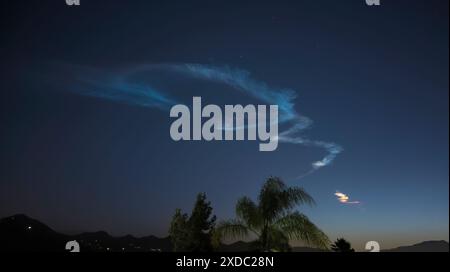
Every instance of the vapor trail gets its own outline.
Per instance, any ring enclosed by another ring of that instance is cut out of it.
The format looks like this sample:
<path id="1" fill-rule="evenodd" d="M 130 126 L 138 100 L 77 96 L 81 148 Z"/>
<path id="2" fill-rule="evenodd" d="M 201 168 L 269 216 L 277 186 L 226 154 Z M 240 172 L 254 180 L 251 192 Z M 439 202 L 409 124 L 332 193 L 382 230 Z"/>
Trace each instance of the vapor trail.
<path id="1" fill-rule="evenodd" d="M 318 161 L 312 162 L 312 169 L 305 174 L 298 176 L 296 179 L 302 178 L 325 166 L 331 164 L 338 154 L 342 152 L 343 148 L 335 143 L 329 142 L 310 140 L 304 138 L 300 135 L 303 130 L 308 128 L 312 124 L 312 120 L 307 117 L 301 115 L 295 111 L 295 105 L 294 101 L 296 97 L 295 91 L 288 89 L 278 89 L 270 87 L 265 83 L 252 79 L 248 71 L 236 69 L 231 69 L 227 67 L 223 68 L 194 64 L 188 64 L 184 65 L 177 65 L 175 68 L 185 73 L 189 73 L 193 76 L 207 80 L 217 81 L 231 86 L 270 104 L 277 104 L 280 109 L 280 122 L 288 122 L 291 124 L 290 128 L 279 134 L 279 141 L 294 144 L 300 144 L 308 146 L 314 146 L 324 148 L 328 153 L 325 157 Z"/>
<path id="2" fill-rule="evenodd" d="M 296 91 L 289 89 L 274 88 L 264 82 L 253 79 L 248 71 L 226 67 L 219 67 L 207 65 L 183 63 L 185 64 L 152 64 L 135 66 L 118 72 L 102 72 L 92 69 L 84 69 L 79 67 L 70 73 L 76 77 L 76 85 L 70 90 L 78 94 L 101 98 L 124 103 L 168 111 L 173 105 L 179 104 L 176 98 L 171 96 L 163 90 L 154 87 L 151 82 L 143 80 L 136 80 L 136 75 L 144 73 L 151 74 L 158 71 L 162 71 L 173 74 L 175 81 L 177 76 L 182 75 L 195 79 L 210 81 L 226 85 L 264 102 L 279 105 L 279 122 L 289 125 L 287 129 L 279 133 L 279 142 L 318 147 L 326 150 L 327 154 L 320 160 L 312 162 L 311 169 L 303 175 L 299 175 L 296 179 L 302 178 L 314 172 L 323 167 L 330 165 L 338 155 L 343 151 L 342 147 L 335 143 L 308 139 L 302 135 L 303 131 L 311 126 L 313 120 L 298 113 L 295 108 Z"/>

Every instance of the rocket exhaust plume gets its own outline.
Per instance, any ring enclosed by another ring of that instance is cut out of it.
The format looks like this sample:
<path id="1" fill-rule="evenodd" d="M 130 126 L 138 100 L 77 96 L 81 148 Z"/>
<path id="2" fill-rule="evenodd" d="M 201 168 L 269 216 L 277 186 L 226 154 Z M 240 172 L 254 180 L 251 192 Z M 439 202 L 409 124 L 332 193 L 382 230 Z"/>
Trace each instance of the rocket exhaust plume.
<path id="1" fill-rule="evenodd" d="M 300 175 L 295 179 L 300 179 L 332 163 L 339 153 L 343 151 L 342 147 L 335 143 L 308 139 L 302 135 L 303 131 L 311 126 L 312 120 L 298 113 L 295 109 L 296 92 L 290 89 L 273 88 L 264 82 L 253 79 L 248 71 L 226 67 L 220 67 L 198 64 L 182 63 L 180 64 L 150 64 L 133 66 L 119 71 L 103 71 L 87 67 L 74 66 L 58 67 L 59 72 L 65 68 L 65 79 L 69 74 L 74 76 L 65 83 L 64 90 L 69 85 L 70 91 L 80 95 L 90 96 L 138 106 L 153 108 L 160 110 L 167 111 L 174 105 L 179 103 L 178 98 L 157 86 L 146 77 L 142 78 L 142 74 L 149 75 L 162 71 L 170 74 L 174 78 L 182 76 L 194 79 L 223 84 L 258 100 L 271 104 L 276 104 L 279 108 L 279 124 L 284 123 L 288 128 L 279 133 L 278 143 L 286 143 L 323 148 L 328 152 L 322 159 L 312 162 L 310 170 L 304 174 Z"/>
<path id="2" fill-rule="evenodd" d="M 334 194 L 337 198 L 337 199 L 340 203 L 347 204 L 359 204 L 362 202 L 358 201 L 348 201 L 350 200 L 348 195 L 345 194 L 338 191 Z"/>

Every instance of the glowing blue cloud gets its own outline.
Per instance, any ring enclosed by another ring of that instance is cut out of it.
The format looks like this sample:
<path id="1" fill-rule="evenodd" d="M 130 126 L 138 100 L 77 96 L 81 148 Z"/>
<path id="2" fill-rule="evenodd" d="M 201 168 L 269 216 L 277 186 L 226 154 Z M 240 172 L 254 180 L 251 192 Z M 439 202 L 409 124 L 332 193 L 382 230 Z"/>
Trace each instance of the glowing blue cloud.
<path id="1" fill-rule="evenodd" d="M 82 95 L 101 98 L 132 105 L 136 105 L 146 107 L 157 108 L 163 110 L 168 110 L 174 105 L 179 103 L 176 100 L 170 97 L 162 91 L 152 87 L 148 84 L 136 82 L 129 79 L 129 75 L 120 72 L 109 74 L 103 73 L 89 69 L 84 70 L 79 67 L 76 67 L 76 80 L 71 87 L 70 91 Z"/>
<path id="2" fill-rule="evenodd" d="M 266 83 L 254 80 L 250 76 L 250 72 L 243 70 L 233 69 L 226 67 L 223 68 L 205 65 L 193 64 L 186 64 L 182 65 L 174 65 L 172 66 L 174 70 L 200 79 L 213 81 L 225 84 L 267 103 L 279 105 L 280 121 L 290 120 L 295 117 L 295 113 L 293 100 L 296 98 L 295 91 L 288 89 L 274 89 L 269 87 Z"/>
<path id="3" fill-rule="evenodd" d="M 301 136 L 302 132 L 312 124 L 312 120 L 296 112 L 294 100 L 296 99 L 295 91 L 288 89 L 282 89 L 270 87 L 266 83 L 253 79 L 248 71 L 226 67 L 219 67 L 197 64 L 152 64 L 132 67 L 124 71 L 107 74 L 87 72 L 76 73 L 77 81 L 76 87 L 72 90 L 78 94 L 102 98 L 128 104 L 168 110 L 175 104 L 179 104 L 175 98 L 169 96 L 166 92 L 151 86 L 145 81 L 137 81 L 134 76 L 138 73 L 151 73 L 157 71 L 163 71 L 171 73 L 174 77 L 181 75 L 196 79 L 215 82 L 226 85 L 264 102 L 270 104 L 275 104 L 279 106 L 279 122 L 289 124 L 289 128 L 279 134 L 279 142 L 283 142 L 323 148 L 329 153 L 320 160 L 312 163 L 312 169 L 306 175 L 332 163 L 339 153 L 343 151 L 342 147 L 334 143 L 307 139 Z"/>

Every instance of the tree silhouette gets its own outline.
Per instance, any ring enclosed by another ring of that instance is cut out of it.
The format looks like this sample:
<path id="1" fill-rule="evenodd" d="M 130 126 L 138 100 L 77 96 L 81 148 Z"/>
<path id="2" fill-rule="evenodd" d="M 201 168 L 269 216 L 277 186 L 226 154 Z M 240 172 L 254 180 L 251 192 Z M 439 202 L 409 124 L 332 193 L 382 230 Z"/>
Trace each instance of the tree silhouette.
<path id="1" fill-rule="evenodd" d="M 169 231 L 169 236 L 170 234 L 173 250 L 174 251 L 185 251 L 188 246 L 189 233 L 188 222 L 188 214 L 182 213 L 180 209 L 176 209 L 175 213 L 172 219 Z"/>
<path id="2" fill-rule="evenodd" d="M 171 226 L 169 232 L 173 246 L 173 251 L 212 251 L 213 249 L 211 239 L 215 224 L 216 219 L 215 215 L 212 215 L 212 208 L 210 202 L 206 201 L 206 195 L 203 193 L 199 193 L 190 217 L 186 214 L 182 213 L 180 209 L 177 209 L 172 219 Z"/>
<path id="3" fill-rule="evenodd" d="M 343 238 L 339 238 L 331 245 L 331 249 L 336 252 L 355 252 L 355 251 L 351 246 L 350 242 L 347 241 Z"/>
<path id="4" fill-rule="evenodd" d="M 328 237 L 303 214 L 293 210 L 298 204 L 305 204 L 314 205 L 315 203 L 312 197 L 301 188 L 297 187 L 287 187 L 279 178 L 271 177 L 264 184 L 259 194 L 257 203 L 253 202 L 250 198 L 246 197 L 239 199 L 236 205 L 236 219 L 221 222 L 218 227 L 216 233 L 221 237 L 242 238 L 252 234 L 257 237 L 255 244 L 258 250 L 265 251 L 286 251 L 290 250 L 289 239 L 301 240 L 310 245 L 325 249 L 329 243 Z"/>

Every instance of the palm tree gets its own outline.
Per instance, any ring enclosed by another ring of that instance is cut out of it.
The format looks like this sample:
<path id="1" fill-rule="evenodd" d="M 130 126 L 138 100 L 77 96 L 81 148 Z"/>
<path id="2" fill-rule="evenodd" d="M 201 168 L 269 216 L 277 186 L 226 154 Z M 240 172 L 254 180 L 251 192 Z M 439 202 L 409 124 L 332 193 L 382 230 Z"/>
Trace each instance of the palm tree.
<path id="1" fill-rule="evenodd" d="M 336 252 L 353 252 L 356 251 L 352 248 L 350 243 L 343 238 L 339 238 L 331 245 L 331 249 Z"/>
<path id="2" fill-rule="evenodd" d="M 301 240 L 310 245 L 325 249 L 329 244 L 329 238 L 303 214 L 293 210 L 293 208 L 300 204 L 314 205 L 315 203 L 312 197 L 301 188 L 297 187 L 287 187 L 279 178 L 271 177 L 264 184 L 258 196 L 258 203 L 253 202 L 250 198 L 246 197 L 239 199 L 236 205 L 236 219 L 221 222 L 218 226 L 216 232 L 220 237 L 243 238 L 247 236 L 251 233 L 258 238 L 254 242 L 258 249 L 264 251 L 286 251 L 290 249 L 289 242 L 290 239 Z"/>

